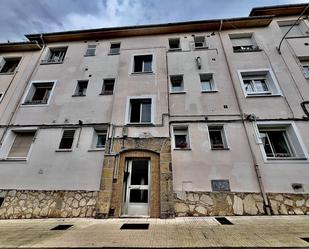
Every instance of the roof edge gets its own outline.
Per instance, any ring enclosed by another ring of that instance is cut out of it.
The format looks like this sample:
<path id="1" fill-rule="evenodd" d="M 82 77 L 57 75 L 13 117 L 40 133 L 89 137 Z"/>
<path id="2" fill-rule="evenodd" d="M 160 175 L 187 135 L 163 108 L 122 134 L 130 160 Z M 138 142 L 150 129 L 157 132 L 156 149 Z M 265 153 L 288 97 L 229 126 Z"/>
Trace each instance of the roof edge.
<path id="1" fill-rule="evenodd" d="M 259 7 L 255 7 L 251 9 L 249 16 L 271 15 L 278 16 L 285 16 L 301 14 L 305 7 L 306 8 L 308 5 L 308 3 L 301 3 L 297 4 L 293 4 L 277 5 Z"/>

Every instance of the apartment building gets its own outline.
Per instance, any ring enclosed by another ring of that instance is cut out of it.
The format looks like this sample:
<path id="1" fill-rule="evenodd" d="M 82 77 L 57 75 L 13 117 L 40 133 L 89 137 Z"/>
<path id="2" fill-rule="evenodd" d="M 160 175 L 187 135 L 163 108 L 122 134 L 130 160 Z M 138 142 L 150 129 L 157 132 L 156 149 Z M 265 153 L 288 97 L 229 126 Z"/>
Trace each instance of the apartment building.
<path id="1" fill-rule="evenodd" d="M 167 24 L 98 29 L 27 35 L 28 42 L 0 44 L 0 88 L 1 92 L 0 115 L 1 134 L 0 163 L 0 218 L 81 217 L 152 217 L 171 218 L 176 216 L 309 214 L 309 163 L 308 159 L 309 135 L 309 37 L 308 6 L 304 4 L 254 8 L 248 17 Z"/>

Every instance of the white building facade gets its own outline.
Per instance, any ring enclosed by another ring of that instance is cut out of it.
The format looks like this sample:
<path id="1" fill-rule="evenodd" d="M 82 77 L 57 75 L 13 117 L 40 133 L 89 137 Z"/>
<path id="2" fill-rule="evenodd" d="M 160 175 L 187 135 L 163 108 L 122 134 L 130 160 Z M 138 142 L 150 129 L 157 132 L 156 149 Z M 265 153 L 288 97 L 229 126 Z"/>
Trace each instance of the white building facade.
<path id="1" fill-rule="evenodd" d="M 1 92 L 0 115 L 1 134 L 0 165 L 0 218 L 81 217 L 160 217 L 222 215 L 309 214 L 309 125 L 309 26 L 306 4 L 253 8 L 249 17 L 219 20 L 211 20 L 181 23 L 26 35 L 30 42 L 0 44 L 0 88 Z"/>

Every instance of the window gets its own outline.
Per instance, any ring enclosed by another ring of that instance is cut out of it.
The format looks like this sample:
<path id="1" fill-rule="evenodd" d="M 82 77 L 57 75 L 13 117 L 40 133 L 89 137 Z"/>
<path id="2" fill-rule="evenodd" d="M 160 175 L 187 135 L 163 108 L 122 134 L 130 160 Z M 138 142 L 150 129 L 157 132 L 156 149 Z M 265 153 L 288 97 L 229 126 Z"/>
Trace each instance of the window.
<path id="1" fill-rule="evenodd" d="M 299 58 L 302 68 L 304 77 L 307 79 L 309 79 L 309 60 L 306 56 L 306 58 Z"/>
<path id="2" fill-rule="evenodd" d="M 195 36 L 194 39 L 194 45 L 196 49 L 199 48 L 206 48 L 206 46 L 205 37 L 203 36 Z"/>
<path id="3" fill-rule="evenodd" d="M 301 103 L 301 108 L 302 106 L 303 110 L 308 117 L 309 117 L 309 101 L 305 101 Z"/>
<path id="4" fill-rule="evenodd" d="M 130 99 L 130 123 L 150 123 L 151 121 L 151 108 L 152 100 L 150 99 Z"/>
<path id="5" fill-rule="evenodd" d="M 42 61 L 43 65 L 45 63 L 62 63 L 64 59 L 67 49 L 67 47 L 54 47 L 56 48 L 51 48 L 49 49 L 49 53 L 47 57 L 47 59 Z"/>
<path id="6" fill-rule="evenodd" d="M 121 43 L 111 43 L 110 48 L 110 54 L 119 54 L 120 52 L 120 47 Z"/>
<path id="7" fill-rule="evenodd" d="M 96 49 L 96 45 L 94 44 L 88 44 L 87 50 L 86 51 L 85 56 L 95 56 Z"/>
<path id="8" fill-rule="evenodd" d="M 189 149 L 190 147 L 189 140 L 188 127 L 173 127 L 174 138 L 175 148 L 178 149 Z"/>
<path id="9" fill-rule="evenodd" d="M 282 21 L 278 22 L 278 24 L 282 32 L 282 35 L 285 35 L 292 26 L 294 27 L 290 30 L 286 37 L 296 37 L 308 35 L 308 29 L 303 21 L 299 21 L 293 26 L 293 24 L 297 21 L 295 20 L 289 20 L 285 21 Z"/>
<path id="10" fill-rule="evenodd" d="M 96 128 L 95 132 L 94 143 L 94 148 L 99 149 L 105 148 L 106 141 L 107 135 L 107 130 L 97 130 Z"/>
<path id="11" fill-rule="evenodd" d="M 180 38 L 170 38 L 169 41 L 169 50 L 181 50 L 180 43 Z"/>
<path id="12" fill-rule="evenodd" d="M 25 105 L 39 105 L 44 104 L 42 105 L 48 104 L 50 97 L 54 84 L 54 82 L 33 82 L 30 87 L 27 94 L 25 99 L 23 103 Z"/>
<path id="13" fill-rule="evenodd" d="M 209 92 L 216 91 L 213 80 L 213 75 L 211 74 L 200 74 L 200 79 L 202 92 Z"/>
<path id="14" fill-rule="evenodd" d="M 184 91 L 184 89 L 183 76 L 181 75 L 173 75 L 175 76 L 170 76 L 171 88 L 171 93 L 182 92 Z"/>
<path id="15" fill-rule="evenodd" d="M 259 51 L 259 47 L 256 44 L 251 33 L 243 33 L 241 34 L 230 34 L 229 36 L 232 43 L 234 53 L 235 52 L 246 52 Z"/>
<path id="16" fill-rule="evenodd" d="M 14 131 L 14 135 L 15 135 L 13 143 L 8 154 L 7 158 L 27 158 L 28 155 L 30 150 L 31 145 L 32 145 L 35 133 L 35 131 Z"/>
<path id="17" fill-rule="evenodd" d="M 0 92 L 0 102 L 1 102 L 4 95 L 4 93 Z"/>
<path id="18" fill-rule="evenodd" d="M 137 55 L 139 56 L 134 56 L 134 73 L 152 72 L 152 62 L 153 56 L 151 55 Z"/>
<path id="19" fill-rule="evenodd" d="M 75 130 L 64 130 L 63 133 L 62 137 L 60 142 L 59 149 L 65 149 L 63 150 L 70 149 L 72 148 L 72 146 L 74 139 Z"/>
<path id="20" fill-rule="evenodd" d="M 271 71 L 267 70 L 258 71 L 252 70 L 245 72 L 240 72 L 240 75 L 244 92 L 246 96 L 266 96 L 279 95 L 281 94 L 279 88 L 279 87 Z"/>
<path id="21" fill-rule="evenodd" d="M 104 79 L 103 84 L 102 90 L 101 94 L 106 95 L 112 95 L 114 90 L 114 87 L 115 79 Z"/>
<path id="22" fill-rule="evenodd" d="M 0 73 L 13 73 L 16 69 L 21 59 L 22 58 L 3 58 L 1 62 L 0 63 Z"/>
<path id="23" fill-rule="evenodd" d="M 294 158 L 305 159 L 306 157 L 303 149 L 300 143 L 297 135 L 295 129 L 292 124 L 258 124 L 259 140 L 262 146 L 267 159 L 285 159 Z"/>
<path id="24" fill-rule="evenodd" d="M 228 149 L 227 144 L 223 126 L 208 126 L 209 136 L 211 145 L 211 149 L 215 150 L 220 149 Z"/>
<path id="25" fill-rule="evenodd" d="M 84 81 L 78 81 L 77 84 L 75 92 L 76 93 L 72 96 L 86 96 L 86 92 L 88 84 L 88 81 L 86 80 L 82 80 Z"/>

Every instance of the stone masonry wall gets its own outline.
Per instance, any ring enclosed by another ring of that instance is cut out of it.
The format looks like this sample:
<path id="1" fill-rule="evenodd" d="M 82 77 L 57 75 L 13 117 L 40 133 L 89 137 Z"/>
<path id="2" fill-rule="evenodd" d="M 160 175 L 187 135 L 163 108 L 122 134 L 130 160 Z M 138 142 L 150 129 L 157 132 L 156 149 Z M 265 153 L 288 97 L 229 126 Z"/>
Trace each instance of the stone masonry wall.
<path id="1" fill-rule="evenodd" d="M 262 195 L 258 193 L 244 193 L 222 192 L 185 192 L 183 197 L 178 197 L 175 193 L 175 212 L 176 216 L 204 216 L 227 215 L 260 215 L 265 214 Z"/>
<path id="2" fill-rule="evenodd" d="M 297 214 L 295 215 L 309 214 L 309 194 L 283 194 L 269 193 L 268 196 L 273 213 L 273 214 L 278 215 L 286 215 Z"/>
<path id="3" fill-rule="evenodd" d="M 80 217 L 95 217 L 95 207 L 97 196 L 97 192 L 91 191 L 44 191 L 22 190 L 0 190 L 0 197 L 5 198 L 0 208 L 0 219 L 36 218 L 52 218 L 61 217 L 65 218 Z"/>

